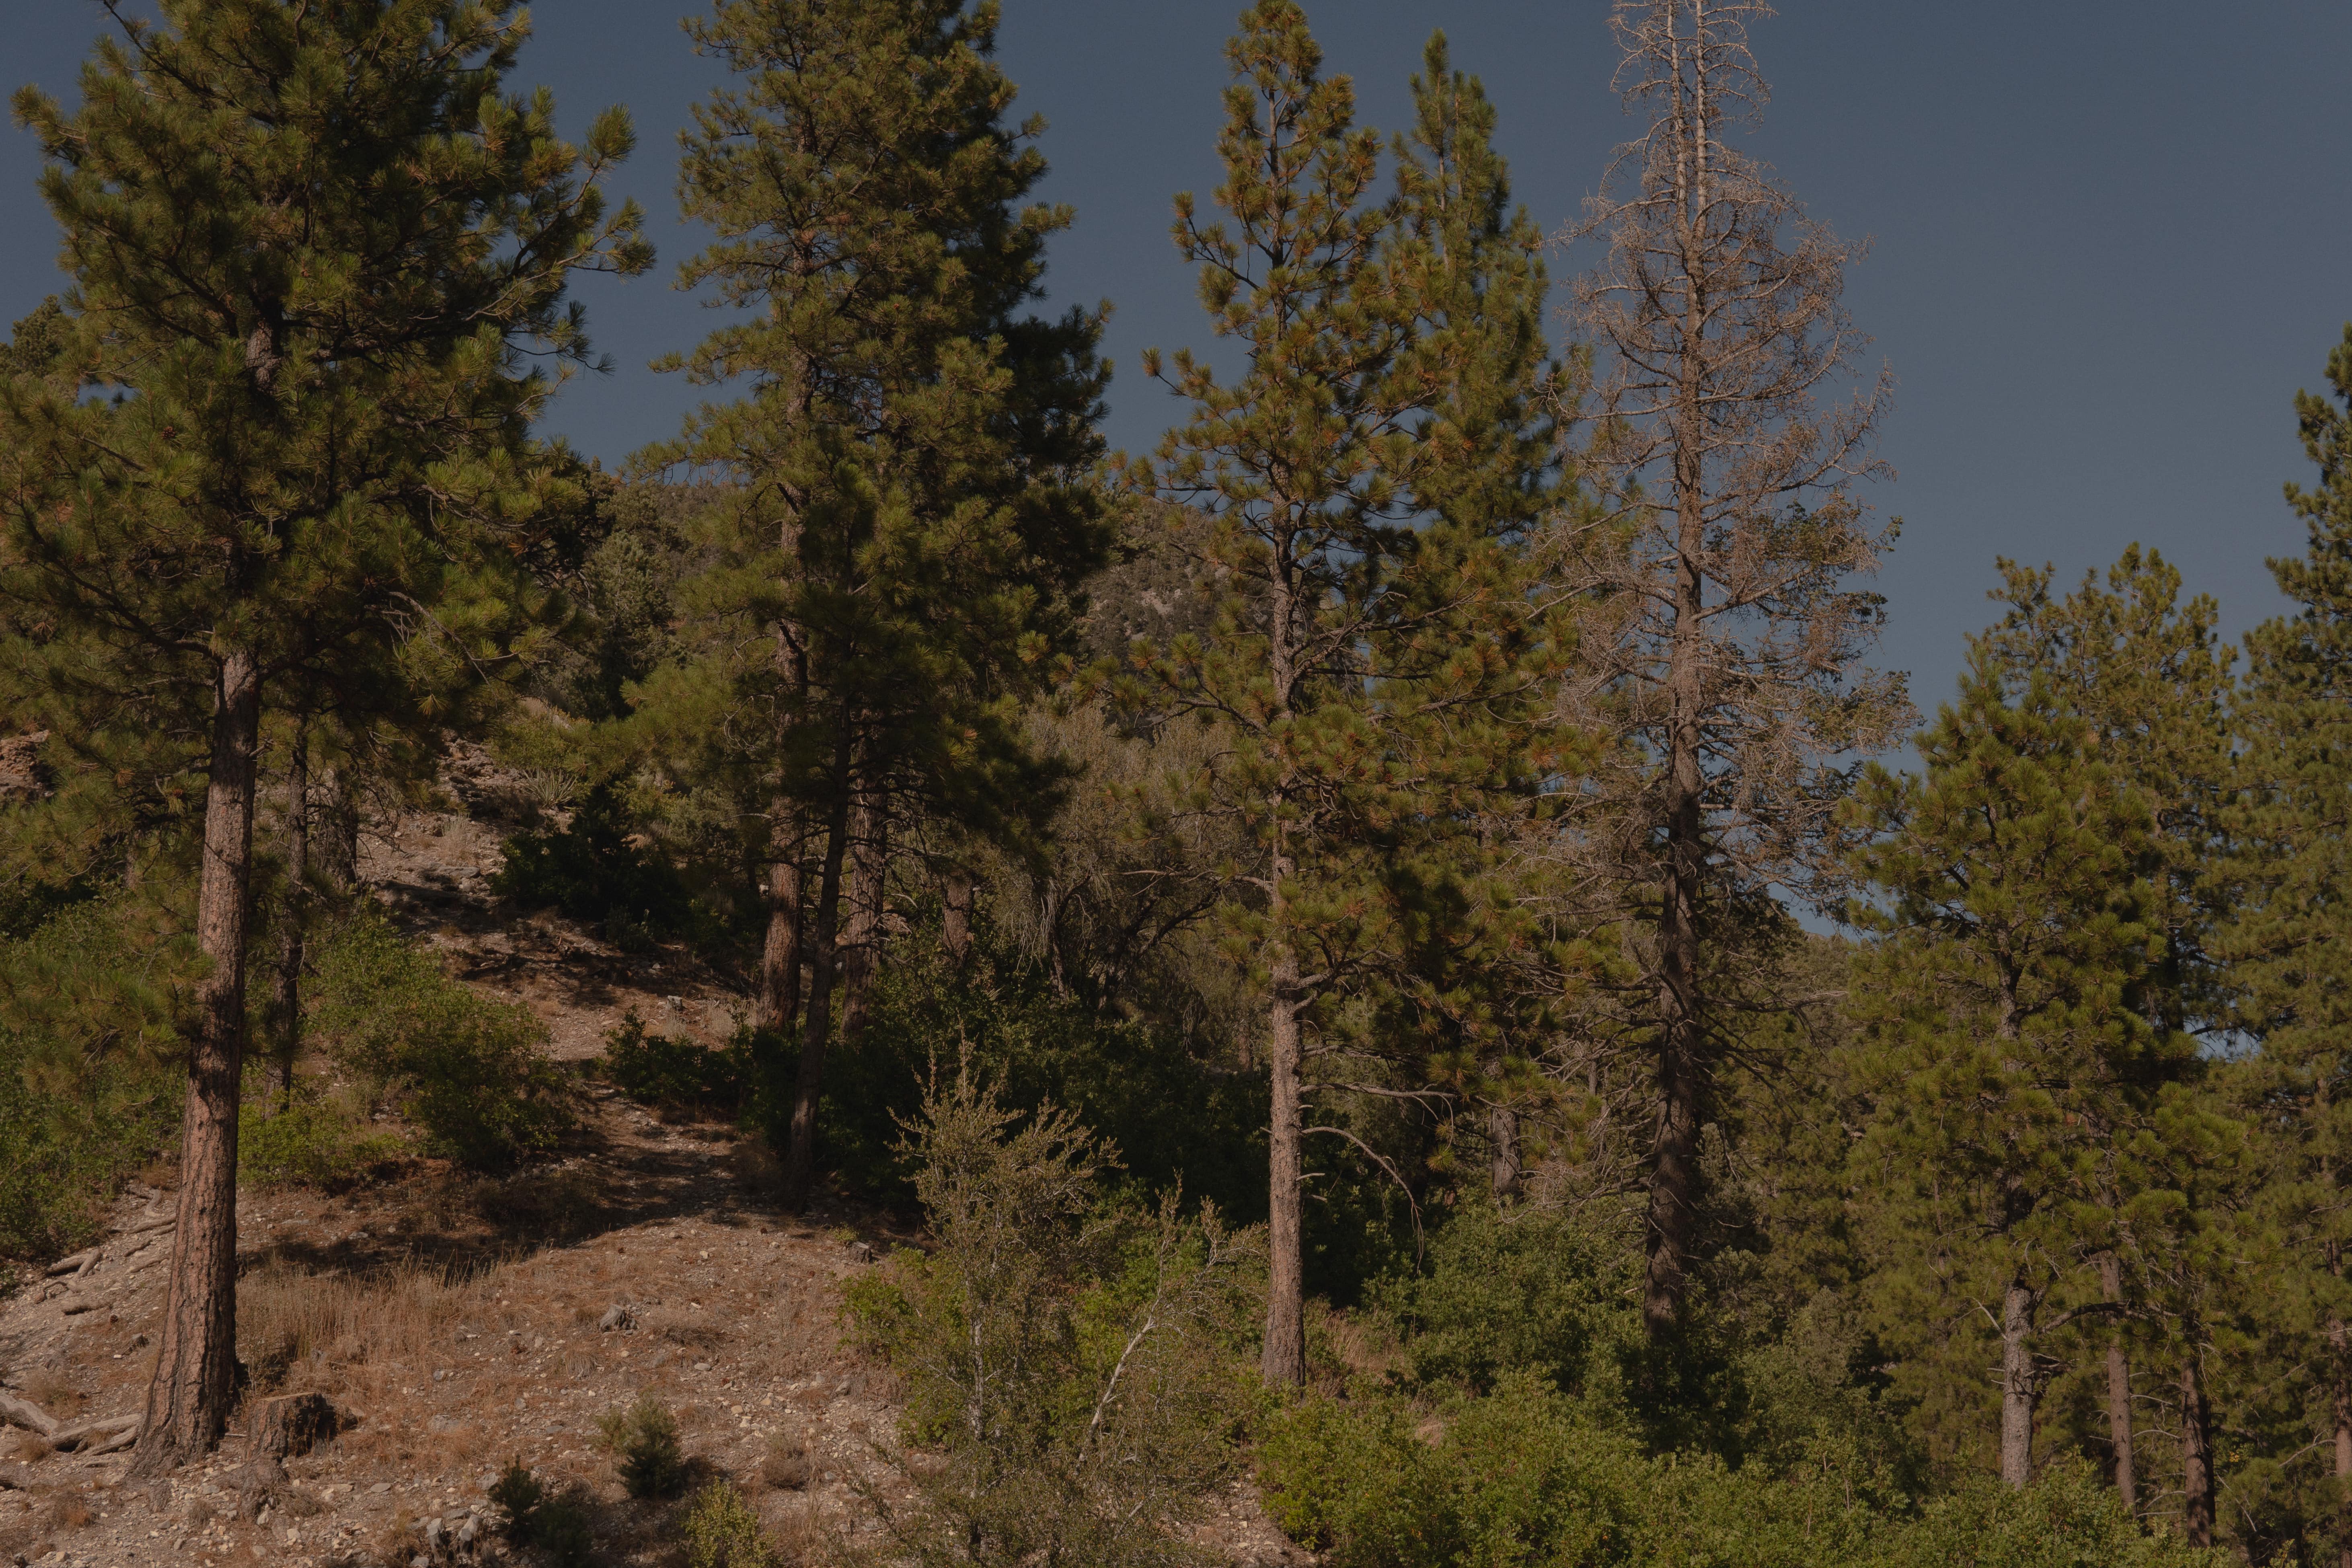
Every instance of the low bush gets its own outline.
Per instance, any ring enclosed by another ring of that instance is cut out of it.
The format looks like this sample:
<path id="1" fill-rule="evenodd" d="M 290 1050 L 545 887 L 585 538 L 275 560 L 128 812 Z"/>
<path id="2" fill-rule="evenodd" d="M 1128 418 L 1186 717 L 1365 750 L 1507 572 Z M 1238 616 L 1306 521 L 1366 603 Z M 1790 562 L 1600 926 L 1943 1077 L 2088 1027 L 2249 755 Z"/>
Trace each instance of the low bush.
<path id="1" fill-rule="evenodd" d="M 679 1441 L 679 1431 L 675 1416 L 650 1394 L 642 1394 L 631 1406 L 610 1409 L 599 1420 L 599 1444 L 613 1455 L 625 1490 L 630 1497 L 642 1500 L 677 1496 L 688 1479 L 688 1467 Z"/>
<path id="2" fill-rule="evenodd" d="M 479 1168 L 497 1168 L 552 1145 L 572 1121 L 562 1075 L 543 1054 L 544 1029 L 526 1005 L 493 1002 L 448 976 L 431 954 L 406 942 L 377 916 L 362 913 L 331 936 L 320 954 L 311 1023 L 314 1037 L 353 1070 L 383 1086 L 422 1135 L 424 1151 Z"/>
<path id="3" fill-rule="evenodd" d="M 933 1070 L 964 1060 L 996 1086 L 1006 1106 L 1031 1111 L 1048 1103 L 1066 1107 L 1121 1150 L 1120 1179 L 1147 1194 L 1177 1187 L 1244 1222 L 1265 1214 L 1264 1077 L 1217 1071 L 1162 1033 L 1054 992 L 1042 976 L 983 958 L 963 971 L 916 952 L 884 967 L 877 983 L 873 1015 L 856 1052 L 835 1056 L 827 1065 L 820 1118 L 824 1163 L 853 1186 L 905 1205 L 914 1197 L 914 1163 L 899 1143 L 901 1120 L 915 1108 Z M 751 1114 L 780 1145 L 791 1106 L 789 1093 L 756 1096 Z"/>
<path id="4" fill-rule="evenodd" d="M 766 1538 L 758 1515 L 732 1485 L 721 1479 L 705 1486 L 693 1496 L 680 1521 L 679 1533 L 688 1568 L 780 1568 L 781 1559 Z"/>
<path id="5" fill-rule="evenodd" d="M 491 882 L 497 894 L 528 907 L 553 909 L 571 918 L 600 925 L 614 944 L 631 948 L 650 947 L 655 932 L 677 930 L 695 915 L 686 884 L 673 865 L 636 842 L 620 790 L 607 781 L 585 791 L 564 827 L 516 834 L 506 843 L 504 864 Z"/>
<path id="6" fill-rule="evenodd" d="M 2097 1479 L 2079 1469 L 2055 1466 L 2024 1492 L 1976 1485 L 1921 1510 L 1847 1470 L 1833 1447 L 1795 1466 L 1730 1468 L 1709 1454 L 1647 1454 L 1629 1434 L 1594 1425 L 1575 1402 L 1525 1373 L 1507 1375 L 1492 1394 L 1424 1409 L 1398 1395 L 1361 1388 L 1346 1401 L 1307 1395 L 1271 1416 L 1258 1452 L 1268 1511 L 1287 1532 L 1320 1550 L 1332 1568 L 2221 1568 L 2219 1554 L 2190 1551 L 2168 1535 L 2150 1536 Z"/>
<path id="7" fill-rule="evenodd" d="M 1226 1231 L 1212 1210 L 1186 1219 L 1171 1198 L 1144 1212 L 1106 1201 L 1096 1178 L 1116 1155 L 1066 1113 L 1049 1108 L 1024 1116 L 964 1074 L 929 1092 L 906 1149 L 937 1249 L 929 1257 L 906 1251 L 854 1282 L 847 1301 L 854 1337 L 906 1380 L 905 1438 L 932 1454 L 894 1456 L 919 1505 L 886 1513 L 892 1561 L 913 1564 L 1083 1563 L 1104 1568 L 1153 1568 L 1203 1560 L 1181 1531 L 1205 1496 L 1238 1471 L 1235 1435 L 1254 1382 L 1244 1359 L 1263 1258 L 1255 1235 Z"/>
<path id="8" fill-rule="evenodd" d="M 404 1156 L 407 1145 L 396 1133 L 373 1130 L 354 1107 L 334 1100 L 312 1098 L 276 1110 L 248 1100 L 240 1120 L 238 1154 L 240 1177 L 256 1184 L 335 1186 L 353 1182 Z"/>
<path id="9" fill-rule="evenodd" d="M 625 1095 L 646 1105 L 731 1115 L 743 1109 L 751 1092 L 753 1066 L 749 1036 L 741 1037 L 724 1048 L 713 1050 L 688 1040 L 649 1034 L 635 1009 L 630 1009 L 604 1037 L 604 1052 L 598 1071 Z"/>
<path id="10" fill-rule="evenodd" d="M 157 902 L 116 893 L 41 909 L 45 916 L 27 933 L 0 943 L 0 1258 L 42 1259 L 69 1252 L 95 1237 L 106 1205 L 124 1178 L 168 1149 L 176 1136 L 186 1090 L 177 1024 L 194 967 L 184 932 L 163 889 L 155 889 Z"/>

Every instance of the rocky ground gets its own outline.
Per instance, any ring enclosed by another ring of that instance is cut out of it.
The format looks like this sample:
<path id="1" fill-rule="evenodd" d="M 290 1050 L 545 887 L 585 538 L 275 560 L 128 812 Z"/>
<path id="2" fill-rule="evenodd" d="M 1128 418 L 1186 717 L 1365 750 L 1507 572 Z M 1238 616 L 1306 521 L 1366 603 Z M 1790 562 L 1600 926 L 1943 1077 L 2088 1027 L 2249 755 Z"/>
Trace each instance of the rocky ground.
<path id="1" fill-rule="evenodd" d="M 697 1467 L 737 1481 L 790 1563 L 871 1529 L 866 1489 L 890 1482 L 877 1454 L 898 1418 L 892 1379 L 844 1345 L 839 1318 L 844 1283 L 894 1247 L 919 1243 L 884 1215 L 837 1201 L 790 1217 L 772 1205 L 766 1152 L 726 1125 L 666 1122 L 582 1075 L 577 1129 L 553 1158 L 503 1179 L 476 1177 L 430 1164 L 339 1194 L 300 1189 L 245 1194 L 239 1207 L 240 1350 L 257 1385 L 216 1457 L 160 1483 L 127 1482 L 129 1423 L 140 1408 L 160 1319 L 173 1194 L 160 1185 L 127 1192 L 108 1241 L 0 1304 L 0 1564 L 240 1564 L 346 1568 L 501 1561 L 487 1490 L 508 1461 L 583 1489 L 605 1563 L 676 1563 L 671 1505 L 628 1501 L 596 1436 L 599 1416 L 649 1394 L 674 1412 Z M 720 978 L 678 951 L 623 954 L 564 921 L 503 910 L 488 893 L 504 826 L 486 764 L 460 754 L 440 811 L 404 811 L 369 837 L 362 872 L 378 895 L 475 986 L 530 1005 L 549 1024 L 551 1055 L 572 1062 L 593 1057 L 622 1012 L 634 1007 L 656 1031 L 715 1043 L 731 1032 L 737 1001 Z M 274 1471 L 247 1463 L 260 1400 L 312 1392 L 332 1402 L 345 1429 Z M 1302 1562 L 1242 1489 L 1213 1510 L 1201 1539 L 1235 1563 Z"/>

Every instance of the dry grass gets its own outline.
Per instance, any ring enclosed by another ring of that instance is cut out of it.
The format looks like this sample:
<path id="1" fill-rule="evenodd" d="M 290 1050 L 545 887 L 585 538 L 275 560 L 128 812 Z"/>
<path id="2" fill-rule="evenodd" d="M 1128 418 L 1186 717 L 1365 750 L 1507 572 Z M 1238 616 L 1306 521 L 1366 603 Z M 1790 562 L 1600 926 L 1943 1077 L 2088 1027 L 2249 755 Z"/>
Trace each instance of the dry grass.
<path id="1" fill-rule="evenodd" d="M 761 1479 L 770 1487 L 777 1489 L 798 1491 L 805 1489 L 814 1475 L 814 1467 L 806 1440 L 796 1435 L 779 1433 L 772 1439 L 760 1468 Z"/>
<path id="2" fill-rule="evenodd" d="M 415 1363 L 447 1338 L 459 1321 L 485 1319 L 495 1301 L 489 1272 L 405 1263 L 362 1275 L 310 1272 L 275 1261 L 240 1279 L 237 1315 L 241 1354 L 263 1382 L 299 1388 L 327 1385 L 331 1370 Z"/>

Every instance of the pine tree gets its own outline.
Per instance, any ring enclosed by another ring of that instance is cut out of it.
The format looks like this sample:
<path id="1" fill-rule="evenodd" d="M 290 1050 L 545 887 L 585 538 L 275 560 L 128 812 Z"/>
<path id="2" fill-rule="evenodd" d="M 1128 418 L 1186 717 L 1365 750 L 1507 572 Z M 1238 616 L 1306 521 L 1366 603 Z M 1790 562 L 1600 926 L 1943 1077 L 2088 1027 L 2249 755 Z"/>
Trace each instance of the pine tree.
<path id="1" fill-rule="evenodd" d="M 2039 672 L 2014 689 L 1981 638 L 1958 698 L 1917 740 L 1925 774 L 1897 777 L 1873 764 L 1856 795 L 1852 817 L 1878 837 L 1856 855 L 1857 870 L 1884 901 L 1854 910 L 1855 922 L 1881 939 L 1856 961 L 1852 1009 L 1862 1029 L 1875 1110 L 1858 1160 L 1881 1205 L 1882 1289 L 1896 1325 L 1929 1340 L 1977 1318 L 1990 1323 L 2000 1343 L 2000 1474 L 2013 1488 L 2028 1483 L 2042 1385 L 2045 1305 L 2076 1271 L 2084 1237 L 2106 1242 L 2115 1226 L 2106 1151 L 2144 1121 L 2149 1063 L 2182 1051 L 2181 1038 L 2150 1025 L 2142 994 L 2157 933 L 2151 827 L 2146 805 L 2097 758 L 2090 727 Z M 1949 1346 L 1962 1355 L 1976 1336 L 1962 1333 Z"/>
<path id="2" fill-rule="evenodd" d="M 1578 284 L 1572 318 L 1598 352 L 1600 378 L 1587 470 L 1619 503 L 1581 532 L 1582 584 L 1620 606 L 1616 680 L 1604 685 L 1608 714 L 1637 742 L 1643 775 L 1622 791 L 1642 821 L 1622 839 L 1631 859 L 1610 868 L 1626 911 L 1651 930 L 1646 1020 L 1659 1113 L 1649 1163 L 1645 1318 L 1654 1339 L 1670 1334 L 1682 1318 L 1701 1201 L 1699 1151 L 1732 1016 L 1740 936 L 1775 889 L 1825 907 L 1835 900 L 1838 858 L 1827 841 L 1849 775 L 1835 759 L 1885 749 L 1911 718 L 1900 680 L 1857 668 L 1879 623 L 1879 600 L 1852 584 L 1874 570 L 1892 533 L 1871 527 L 1850 481 L 1878 471 L 1866 448 L 1888 390 L 1885 378 L 1842 408 L 1823 409 L 1863 343 L 1841 304 L 1843 268 L 1856 252 L 1811 219 L 1769 169 L 1727 144 L 1726 133 L 1760 110 L 1767 92 L 1747 43 L 1747 24 L 1770 8 L 1753 0 L 1618 0 L 1612 22 L 1624 55 L 1618 81 L 1653 116 L 1644 135 L 1622 150 L 1609 186 L 1572 237 L 1603 238 L 1607 258 Z"/>
<path id="3" fill-rule="evenodd" d="M 0 595 L 41 616 L 12 670 L 60 731 L 116 727 L 142 710 L 157 733 L 187 738 L 180 766 L 204 787 L 196 940 L 209 966 L 195 1000 L 170 1295 L 133 1472 L 150 1476 L 197 1457 L 217 1439 L 235 1396 L 235 1181 L 253 880 L 257 767 L 268 713 L 347 711 L 392 727 L 434 724 L 468 673 L 526 629 L 530 595 L 516 572 L 568 483 L 529 441 L 528 424 L 552 384 L 524 351 L 584 363 L 580 315 L 562 297 L 575 269 L 641 270 L 650 261 L 631 208 L 607 216 L 596 180 L 631 144 L 625 115 L 601 116 L 580 153 L 553 136 L 550 99 L 499 96 L 526 28 L 509 4 L 434 0 L 163 0 L 159 25 L 129 22 L 97 46 L 73 112 L 29 89 L 15 103 L 50 158 L 41 189 L 62 227 L 79 386 L 120 394 L 105 401 L 18 378 L 5 395 L 7 543 Z"/>
<path id="4" fill-rule="evenodd" d="M 814 1178 L 816 1110 L 839 986 L 845 1046 L 858 1035 L 879 942 L 891 825 L 937 816 L 1001 837 L 1052 792 L 1018 725 L 1017 701 L 1050 673 L 1072 633 L 1072 591 L 1106 549 L 1100 502 L 1089 481 L 1106 370 L 1093 356 L 1102 313 L 1076 310 L 1051 321 L 1019 313 L 1038 296 L 1046 239 L 1071 222 L 1066 207 L 1021 204 L 1045 173 L 1036 121 L 1005 123 L 1014 89 L 992 60 L 998 9 L 947 0 L 721 0 L 688 30 L 740 79 L 698 108 L 681 166 L 681 201 L 720 238 L 683 268 L 682 285 L 714 284 L 722 303 L 758 310 L 718 330 L 678 364 L 706 385 L 746 375 L 750 395 L 700 411 L 660 460 L 692 463 L 734 480 L 707 518 L 716 568 L 684 596 L 698 650 L 647 683 L 648 729 L 736 798 L 767 868 L 768 930 L 755 1021 L 778 1035 L 793 1028 L 803 953 L 811 969 L 786 1161 L 787 1201 L 804 1205 Z M 814 930 L 802 930 L 814 858 Z"/>
<path id="5" fill-rule="evenodd" d="M 2004 583 L 1995 596 L 2011 607 L 1984 640 L 2012 689 L 2042 670 L 2091 727 L 2112 779 L 2136 792 L 2149 807 L 2158 866 L 2152 915 L 2162 933 L 2161 957 L 2141 984 L 2150 1025 L 2168 1033 L 2213 1035 L 2227 1026 L 2224 978 L 2211 948 L 2220 903 L 2217 853 L 2232 766 L 2228 714 L 2231 656 L 2213 633 L 2219 607 L 2208 595 L 2180 604 L 2181 575 L 2159 553 L 2133 545 L 2104 576 L 2089 573 L 2074 594 L 2053 599 L 2051 573 L 2000 562 Z M 2119 1310 L 2105 1327 L 2105 1403 L 2114 1482 L 2129 1505 L 2138 1502 L 2129 1348 L 2137 1300 L 2127 1299 L 2126 1279 L 2137 1263 L 2154 1265 L 2174 1298 L 2208 1291 L 2193 1267 L 2211 1250 L 2185 1238 L 2209 1237 L 2228 1216 L 2173 1208 L 2182 1192 L 2224 1191 L 2163 1142 L 2145 1139 L 2116 1173 L 2138 1196 L 2120 1187 L 2105 1195 L 2110 1208 L 2146 1197 L 2165 1215 L 2160 1231 L 2179 1245 L 2101 1250 L 2095 1260 L 2105 1293 Z M 2189 1104 L 2203 1095 L 2199 1060 L 2186 1053 L 2168 1059 Z M 2207 1126 L 2188 1110 L 2175 1108 L 2172 1123 L 2186 1133 Z M 2179 1424 L 2185 1431 L 2197 1428 L 2193 1401 Z M 2225 1131 L 2196 1139 L 2201 1148 Z M 2202 1500 L 2210 1517 L 2210 1484 Z"/>
<path id="6" fill-rule="evenodd" d="M 1326 76 L 1302 10 L 1289 0 L 1258 0 L 1232 40 L 1218 202 L 1230 222 L 1202 222 L 1190 193 L 1178 197 L 1175 239 L 1201 272 L 1202 297 L 1218 335 L 1240 340 L 1247 367 L 1231 383 L 1183 353 L 1165 377 L 1195 408 L 1136 479 L 1206 517 L 1198 552 L 1223 595 L 1211 632 L 1131 654 L 1159 700 L 1214 726 L 1219 746 L 1195 782 L 1190 808 L 1238 824 L 1255 853 L 1229 877 L 1228 927 L 1265 998 L 1268 1071 L 1271 1279 L 1261 1370 L 1270 1384 L 1304 1378 L 1303 1183 L 1305 1138 L 1345 1130 L 1309 1113 L 1310 1058 L 1396 1054 L 1400 1041 L 1349 1036 L 1332 1004 L 1406 980 L 1423 1020 L 1454 1039 L 1468 1018 L 1442 975 L 1483 941 L 1448 929 L 1482 911 L 1475 856 L 1464 857 L 1461 834 L 1516 790 L 1527 795 L 1543 728 L 1528 722 L 1547 631 L 1514 551 L 1553 503 L 1544 399 L 1553 382 L 1539 338 L 1542 282 L 1530 226 L 1512 212 L 1483 93 L 1432 43 L 1392 203 L 1374 201 L 1381 140 L 1354 123 L 1352 83 Z"/>
<path id="7" fill-rule="evenodd" d="M 2347 1173 L 2352 1166 L 2352 1055 L 2345 1047 L 2352 1010 L 2345 958 L 2352 920 L 2343 891 L 2352 881 L 2345 824 L 2352 818 L 2352 325 L 2326 366 L 2335 398 L 2300 392 L 2294 404 L 2305 451 L 2320 469 L 2315 489 L 2287 485 L 2286 497 L 2309 531 L 2306 554 L 2269 563 L 2280 590 L 2301 609 L 2261 625 L 2247 637 L 2248 668 L 2234 716 L 2242 747 L 2228 890 L 2234 910 L 2221 944 L 2238 991 L 2238 1019 L 2262 1047 L 2248 1068 L 2243 1094 L 2263 1128 L 2275 1209 L 2302 1298 L 2309 1303 L 2323 1408 L 2313 1416 L 2321 1440 L 2331 1445 L 2337 1492 L 2332 1530 L 2340 1562 L 2352 1568 L 2352 1282 L 2345 1275 L 2352 1232 Z"/>

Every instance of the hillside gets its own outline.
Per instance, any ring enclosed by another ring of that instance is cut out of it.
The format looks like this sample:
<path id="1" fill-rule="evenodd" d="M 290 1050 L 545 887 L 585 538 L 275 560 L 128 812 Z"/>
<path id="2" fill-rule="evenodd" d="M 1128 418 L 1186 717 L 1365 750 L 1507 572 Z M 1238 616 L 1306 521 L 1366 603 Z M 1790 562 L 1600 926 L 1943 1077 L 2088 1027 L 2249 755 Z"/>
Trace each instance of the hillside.
<path id="1" fill-rule="evenodd" d="M 553 1156 L 501 1178 L 417 1161 L 393 1179 L 331 1194 L 300 1188 L 243 1194 L 239 1212 L 239 1346 L 257 1384 L 215 1458 L 163 1483 L 126 1485 L 129 1427 L 152 1370 L 171 1238 L 172 1191 L 141 1184 L 122 1195 L 109 1238 L 0 1305 L 0 1562 L 82 1565 L 275 1563 L 285 1568 L 518 1561 L 497 1539 L 488 1489 L 512 1458 L 551 1485 L 581 1485 L 606 1563 L 672 1563 L 677 1504 L 630 1502 L 596 1440 L 599 1415 L 649 1394 L 675 1413 L 690 1461 L 738 1482 L 788 1552 L 827 1535 L 854 1541 L 873 1512 L 865 1488 L 888 1486 L 875 1447 L 895 1436 L 894 1382 L 843 1345 L 842 1286 L 891 1248 L 922 1242 L 883 1213 L 834 1198 L 793 1219 L 773 1204 L 768 1151 L 726 1124 L 657 1117 L 584 1073 L 575 1073 L 577 1124 Z M 732 1026 L 719 981 L 676 951 L 625 955 L 560 919 L 526 918 L 490 899 L 500 827 L 480 757 L 459 747 L 444 786 L 450 810 L 406 812 L 371 826 L 362 863 L 371 891 L 477 988 L 529 1003 L 549 1026 L 551 1055 L 578 1068 L 626 1008 L 663 1032 L 712 1041 Z M 259 1399 L 314 1392 L 331 1400 L 348 1429 L 257 1479 L 248 1472 L 249 1424 Z M 1231 1498 L 1203 1535 L 1235 1563 L 1298 1562 L 1246 1497 Z"/>

